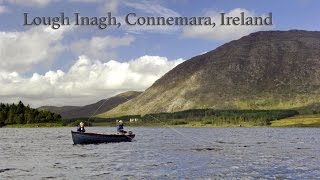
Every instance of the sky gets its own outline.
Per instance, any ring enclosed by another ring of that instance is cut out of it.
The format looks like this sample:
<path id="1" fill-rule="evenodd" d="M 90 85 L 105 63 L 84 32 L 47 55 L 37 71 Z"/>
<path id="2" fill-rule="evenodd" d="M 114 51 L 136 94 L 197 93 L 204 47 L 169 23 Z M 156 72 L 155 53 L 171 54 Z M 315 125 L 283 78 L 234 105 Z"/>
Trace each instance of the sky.
<path id="1" fill-rule="evenodd" d="M 266 1 L 244 0 L 240 1 L 226 0 L 205 0 L 201 1 L 183 0 L 162 1 L 158 0 L 144 0 L 138 1 L 128 0 L 0 0 L 0 103 L 15 103 L 21 100 L 26 104 L 36 107 L 47 105 L 61 106 L 66 105 L 75 105 L 79 106 L 89 104 L 129 90 L 137 90 L 142 91 L 149 87 L 158 79 L 177 65 L 195 56 L 212 50 L 228 42 L 257 31 L 299 29 L 316 31 L 320 30 L 320 1 L 314 0 L 270 0 Z M 30 17 L 51 17 L 60 16 L 61 11 L 72 18 L 74 13 L 80 13 L 81 16 L 96 17 L 107 16 L 108 11 L 122 23 L 127 13 L 135 13 L 139 16 L 187 17 L 200 16 L 209 16 L 216 20 L 222 12 L 234 17 L 240 16 L 240 12 L 244 12 L 248 16 L 266 16 L 269 12 L 273 14 L 273 26 L 217 26 L 213 28 L 206 26 L 130 26 L 124 24 L 119 28 L 109 26 L 105 29 L 100 29 L 95 26 L 63 26 L 56 30 L 44 25 L 38 26 L 24 26 L 24 13 L 29 13 Z"/>

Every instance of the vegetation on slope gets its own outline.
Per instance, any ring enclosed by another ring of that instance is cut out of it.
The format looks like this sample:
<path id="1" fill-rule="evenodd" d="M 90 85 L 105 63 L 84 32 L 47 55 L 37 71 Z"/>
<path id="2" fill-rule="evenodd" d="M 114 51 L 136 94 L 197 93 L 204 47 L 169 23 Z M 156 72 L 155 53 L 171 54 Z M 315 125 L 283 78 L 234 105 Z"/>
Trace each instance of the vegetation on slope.
<path id="1" fill-rule="evenodd" d="M 123 120 L 128 123 L 130 118 L 135 118 L 139 119 L 138 122 L 130 123 L 130 125 L 143 126 L 154 125 L 158 126 L 167 125 L 173 125 L 196 126 L 232 126 L 236 125 L 253 126 L 266 126 L 271 125 L 272 121 L 294 116 L 300 114 L 294 110 L 225 110 L 203 109 L 194 109 L 192 110 L 188 110 L 176 112 L 168 113 L 163 113 L 147 114 L 142 116 L 138 115 L 130 116 L 125 116 L 114 118 L 97 118 L 92 120 L 94 125 L 114 126 L 115 120 L 119 119 Z"/>
<path id="2" fill-rule="evenodd" d="M 118 106 L 110 111 L 99 115 L 99 117 L 113 117 L 125 115 L 167 112 L 173 112 L 191 109 L 202 109 L 206 108 L 223 109 L 289 109 L 301 107 L 320 102 L 320 32 L 294 30 L 290 31 L 273 31 L 257 32 L 225 44 L 207 53 L 192 58 L 180 64 L 170 71 L 157 81 L 140 96 Z M 315 106 L 314 111 L 320 111 L 320 106 Z"/>

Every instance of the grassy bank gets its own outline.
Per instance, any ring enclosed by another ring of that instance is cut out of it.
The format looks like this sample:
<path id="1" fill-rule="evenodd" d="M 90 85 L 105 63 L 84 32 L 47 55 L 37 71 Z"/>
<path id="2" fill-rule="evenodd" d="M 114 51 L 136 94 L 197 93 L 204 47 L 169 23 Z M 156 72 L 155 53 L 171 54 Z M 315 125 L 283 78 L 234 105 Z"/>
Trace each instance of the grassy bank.
<path id="1" fill-rule="evenodd" d="M 299 115 L 274 121 L 273 120 L 271 126 L 274 127 L 320 127 L 320 114 L 315 114 L 317 115 Z"/>
<path id="2" fill-rule="evenodd" d="M 41 123 L 25 124 L 18 124 L 6 125 L 2 127 L 4 128 L 33 128 L 48 127 L 63 127 L 63 124 L 58 122 L 56 123 Z"/>

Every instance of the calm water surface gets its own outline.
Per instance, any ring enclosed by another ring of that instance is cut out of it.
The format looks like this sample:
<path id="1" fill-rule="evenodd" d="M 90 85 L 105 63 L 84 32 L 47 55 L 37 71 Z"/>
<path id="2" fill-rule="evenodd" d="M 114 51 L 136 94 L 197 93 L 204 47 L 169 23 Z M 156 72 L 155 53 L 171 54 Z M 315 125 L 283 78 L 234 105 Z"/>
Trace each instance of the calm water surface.
<path id="1" fill-rule="evenodd" d="M 73 145 L 70 132 L 71 128 L 52 128 L 6 129 L 2 128 L 0 132 L 0 179 L 44 179 L 48 178 L 65 179 L 258 179 L 320 179 L 320 129 L 306 128 L 178 128 L 174 129 L 168 128 L 128 128 L 136 133 L 136 139 L 132 142 L 94 145 Z M 114 132 L 115 128 L 88 127 L 86 132 L 110 133 Z"/>

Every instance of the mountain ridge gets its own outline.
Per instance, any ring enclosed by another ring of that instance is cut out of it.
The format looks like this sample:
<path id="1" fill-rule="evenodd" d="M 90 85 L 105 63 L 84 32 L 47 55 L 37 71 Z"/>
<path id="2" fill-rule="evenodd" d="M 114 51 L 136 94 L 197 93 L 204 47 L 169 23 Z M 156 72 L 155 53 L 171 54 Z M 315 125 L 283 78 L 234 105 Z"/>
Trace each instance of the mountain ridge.
<path id="1" fill-rule="evenodd" d="M 207 53 L 196 56 L 178 65 L 158 80 L 138 97 L 131 100 L 115 108 L 108 112 L 98 115 L 100 117 L 108 117 L 135 114 L 140 114 L 177 111 L 198 108 L 233 109 L 284 109 L 295 108 L 308 105 L 314 103 L 320 102 L 320 32 L 316 31 L 291 30 L 289 31 L 265 31 L 257 32 L 225 44 Z"/>
<path id="2" fill-rule="evenodd" d="M 101 100 L 95 103 L 86 105 L 84 106 L 64 106 L 60 107 L 52 106 L 44 106 L 37 108 L 40 110 L 48 110 L 59 114 L 65 119 L 75 118 L 86 117 L 90 117 L 97 114 L 105 112 L 112 109 L 113 108 L 141 94 L 143 92 L 137 91 L 130 91 L 122 93 L 121 93 L 110 98 Z"/>

